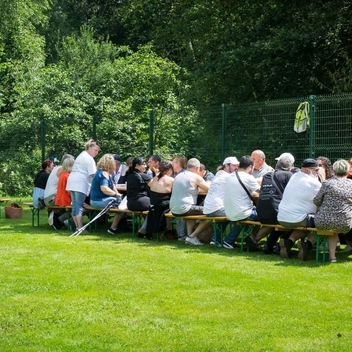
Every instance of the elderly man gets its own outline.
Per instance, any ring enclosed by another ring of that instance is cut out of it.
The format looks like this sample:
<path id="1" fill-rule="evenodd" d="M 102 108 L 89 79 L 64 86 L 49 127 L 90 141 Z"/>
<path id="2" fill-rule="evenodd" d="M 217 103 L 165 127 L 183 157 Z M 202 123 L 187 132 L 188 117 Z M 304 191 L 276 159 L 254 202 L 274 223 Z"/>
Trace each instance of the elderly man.
<path id="1" fill-rule="evenodd" d="M 240 159 L 238 171 L 234 172 L 227 178 L 225 188 L 225 196 L 224 203 L 226 216 L 232 221 L 236 221 L 248 219 L 257 220 L 257 213 L 250 196 L 257 198 L 259 195 L 259 191 L 260 187 L 252 174 L 254 162 L 250 156 L 244 156 Z M 241 226 L 234 224 L 232 229 L 225 239 L 223 243 L 224 248 L 233 249 L 234 247 L 234 243 L 241 231 Z"/>
<path id="2" fill-rule="evenodd" d="M 280 157 L 276 158 L 277 162 L 274 172 L 269 172 L 264 175 L 262 181 L 259 198 L 257 202 L 257 210 L 258 220 L 263 224 L 274 224 L 278 223 L 277 217 L 279 204 L 282 198 L 284 190 L 292 175 L 293 175 L 291 171 L 293 169 L 295 160 L 292 154 L 288 153 L 284 153 L 280 155 Z M 272 230 L 272 228 L 263 226 L 257 233 L 253 233 L 245 239 L 250 251 L 258 251 L 257 242 L 268 234 L 271 233 L 264 249 L 265 253 L 272 253 L 275 246 L 280 236 L 286 232 Z"/>
<path id="3" fill-rule="evenodd" d="M 271 166 L 267 165 L 265 161 L 265 155 L 263 151 L 259 150 L 254 150 L 251 154 L 251 158 L 252 158 L 254 162 L 254 166 L 252 174 L 254 178 L 258 179 L 259 184 L 260 183 L 262 178 L 265 174 L 274 170 Z"/>
<path id="4" fill-rule="evenodd" d="M 204 202 L 204 206 L 203 213 L 208 216 L 226 216 L 225 211 L 224 203 L 225 195 L 225 187 L 226 181 L 230 174 L 238 169 L 239 162 L 236 157 L 227 157 L 223 162 L 223 166 L 216 174 L 214 178 L 211 183 L 208 193 L 205 198 Z M 210 244 L 214 245 L 216 244 L 219 248 L 221 245 L 221 236 L 228 224 L 228 221 L 223 223 L 219 223 L 219 227 L 220 233 L 214 233 L 213 238 Z"/>
<path id="5" fill-rule="evenodd" d="M 318 162 L 314 159 L 305 159 L 302 164 L 301 169 L 291 177 L 284 191 L 282 199 L 279 205 L 278 220 L 281 225 L 288 228 L 304 226 L 305 227 L 314 226 L 314 215 L 317 209 L 313 201 L 321 186 L 318 176 L 319 169 Z M 294 230 L 288 239 L 280 239 L 280 254 L 282 258 L 290 258 L 290 251 L 295 241 L 301 238 L 299 257 L 302 260 L 307 260 L 308 256 L 308 252 L 312 247 L 315 241 L 313 236 L 308 232 L 309 240 L 306 236 L 306 231 L 302 231 Z"/>
<path id="6" fill-rule="evenodd" d="M 209 185 L 199 174 L 200 163 L 198 159 L 192 157 L 187 164 L 187 170 L 181 171 L 175 179 L 170 202 L 170 210 L 174 216 L 178 217 L 192 215 L 203 215 L 203 207 L 196 205 L 198 190 L 201 190 L 207 193 L 209 189 Z M 194 220 L 187 220 L 186 222 L 188 237 L 186 237 L 185 242 L 192 245 L 204 245 L 197 237 L 201 232 L 207 229 L 211 226 L 211 221 L 201 221 L 195 230 L 194 228 L 196 221 Z"/>

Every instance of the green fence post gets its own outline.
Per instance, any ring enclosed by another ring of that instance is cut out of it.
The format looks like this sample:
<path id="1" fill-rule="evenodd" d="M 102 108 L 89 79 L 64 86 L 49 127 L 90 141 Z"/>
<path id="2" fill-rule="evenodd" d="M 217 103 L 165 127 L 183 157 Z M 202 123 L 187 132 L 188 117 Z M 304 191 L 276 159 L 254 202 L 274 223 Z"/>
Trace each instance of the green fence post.
<path id="1" fill-rule="evenodd" d="M 314 95 L 310 95 L 309 98 L 309 103 L 310 107 L 309 114 L 310 123 L 309 134 L 310 145 L 309 146 L 310 150 L 310 154 L 311 158 L 315 158 L 315 111 L 315 100 L 316 96 Z"/>
<path id="2" fill-rule="evenodd" d="M 46 159 L 45 154 L 45 121 L 44 117 L 42 117 L 41 122 L 41 141 L 42 161 L 44 161 Z"/>
<path id="3" fill-rule="evenodd" d="M 151 110 L 149 116 L 149 155 L 153 155 L 153 146 L 154 142 L 153 138 L 154 134 L 154 110 Z"/>
<path id="4" fill-rule="evenodd" d="M 226 118 L 227 112 L 226 105 L 224 102 L 222 105 L 222 134 L 221 139 L 222 137 L 221 146 L 221 160 L 223 160 L 225 159 L 226 143 L 225 134 L 226 136 Z"/>

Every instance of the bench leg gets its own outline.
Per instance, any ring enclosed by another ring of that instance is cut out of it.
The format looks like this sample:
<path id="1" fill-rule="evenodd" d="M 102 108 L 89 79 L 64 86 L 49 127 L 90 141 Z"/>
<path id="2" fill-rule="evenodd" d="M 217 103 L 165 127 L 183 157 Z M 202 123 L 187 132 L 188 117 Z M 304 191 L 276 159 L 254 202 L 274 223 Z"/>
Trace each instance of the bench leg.
<path id="1" fill-rule="evenodd" d="M 321 244 L 323 248 L 322 259 L 322 263 L 325 264 L 326 258 L 327 237 L 328 236 L 319 235 L 314 231 L 313 230 L 313 234 L 316 240 L 316 263 L 319 263 L 320 246 Z"/>
<path id="2" fill-rule="evenodd" d="M 215 248 L 217 248 L 217 235 L 219 232 L 221 239 L 220 238 L 221 247 L 223 247 L 223 241 L 226 233 L 226 229 L 229 223 L 227 222 L 217 222 L 216 220 L 212 220 L 212 223 L 213 231 L 215 235 Z"/>
<path id="3" fill-rule="evenodd" d="M 136 214 L 131 213 L 132 220 L 132 224 L 133 236 L 137 236 L 138 229 L 141 227 L 144 221 L 144 219 L 142 215 Z"/>
<path id="4" fill-rule="evenodd" d="M 240 225 L 241 229 L 240 235 L 239 236 L 241 240 L 240 251 L 242 254 L 243 250 L 244 241 L 245 237 L 246 237 L 251 234 L 252 231 L 255 226 L 253 225 Z"/>
<path id="5" fill-rule="evenodd" d="M 36 226 L 39 227 L 39 221 L 40 209 L 34 207 L 30 207 L 31 212 L 31 216 L 32 224 L 33 227 Z M 37 224 L 35 225 L 35 218 Z"/>
<path id="6" fill-rule="evenodd" d="M 94 219 L 94 217 L 100 212 L 98 211 L 93 210 L 88 212 L 87 213 L 89 221 L 89 227 L 88 225 L 89 232 L 92 232 L 93 227 L 93 223 L 91 223 L 92 219 Z M 98 218 L 95 222 L 94 220 L 94 230 L 97 231 L 98 222 Z"/>

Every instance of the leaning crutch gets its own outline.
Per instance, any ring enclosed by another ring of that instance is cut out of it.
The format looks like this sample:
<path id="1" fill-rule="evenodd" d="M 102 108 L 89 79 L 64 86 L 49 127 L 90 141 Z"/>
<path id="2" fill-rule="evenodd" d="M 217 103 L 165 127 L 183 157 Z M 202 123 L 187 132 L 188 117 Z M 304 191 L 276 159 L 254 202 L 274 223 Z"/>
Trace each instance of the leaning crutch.
<path id="1" fill-rule="evenodd" d="M 113 198 L 97 215 L 86 224 L 79 229 L 77 229 L 74 233 L 69 236 L 72 237 L 76 237 L 80 235 L 87 227 L 103 215 L 107 213 L 113 205 L 115 202 L 115 200 Z"/>

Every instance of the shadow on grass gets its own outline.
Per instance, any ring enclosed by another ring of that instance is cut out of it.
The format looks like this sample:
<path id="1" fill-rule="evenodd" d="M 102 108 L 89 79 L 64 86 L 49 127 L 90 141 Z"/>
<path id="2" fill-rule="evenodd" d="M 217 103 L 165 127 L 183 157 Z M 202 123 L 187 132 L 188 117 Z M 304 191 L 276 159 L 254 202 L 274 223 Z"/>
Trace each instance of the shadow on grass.
<path id="1" fill-rule="evenodd" d="M 326 261 L 324 265 L 322 262 L 322 253 L 320 253 L 318 264 L 315 261 L 315 250 L 310 251 L 309 261 L 302 261 L 297 259 L 298 251 L 297 249 L 292 250 L 292 257 L 289 259 L 282 259 L 278 254 L 265 254 L 262 252 L 247 252 L 246 247 L 242 253 L 239 247 L 232 250 L 221 248 L 215 248 L 206 243 L 202 246 L 192 246 L 176 240 L 154 240 L 141 239 L 135 236 L 131 233 L 123 233 L 116 235 L 103 234 L 99 230 L 94 234 L 98 237 L 92 238 L 94 233 L 87 235 L 87 240 L 92 241 L 102 241 L 100 240 L 117 242 L 122 241 L 125 243 L 127 241 L 132 242 L 140 246 L 151 247 L 172 247 L 174 250 L 186 252 L 184 253 L 196 252 L 212 256 L 217 255 L 230 258 L 235 257 L 251 261 L 262 262 L 273 262 L 278 266 L 302 267 L 317 268 L 328 265 L 337 265 L 328 263 L 328 252 L 326 255 Z M 344 262 L 349 261 L 349 253 L 337 251 L 338 262 Z"/>
<path id="2" fill-rule="evenodd" d="M 330 264 L 328 261 L 328 252 L 326 256 L 326 263 L 322 264 L 322 253 L 319 257 L 319 263 L 315 263 L 315 250 L 310 251 L 309 260 L 303 262 L 297 259 L 298 250 L 292 250 L 292 258 L 288 259 L 283 259 L 279 256 L 274 254 L 268 255 L 261 252 L 247 252 L 245 247 L 242 253 L 239 247 L 232 250 L 221 248 L 215 248 L 207 244 L 200 246 L 192 246 L 176 240 L 154 240 L 141 239 L 133 235 L 132 232 L 124 232 L 116 235 L 112 235 L 107 232 L 107 228 L 105 222 L 99 222 L 96 231 L 94 224 L 89 234 L 81 234 L 77 237 L 72 237 L 73 242 L 77 238 L 83 239 L 89 241 L 110 241 L 115 244 L 130 242 L 140 246 L 157 247 L 167 246 L 168 248 L 172 247 L 175 250 L 191 253 L 198 252 L 203 254 L 212 256 L 217 255 L 230 258 L 235 257 L 251 261 L 262 262 L 273 262 L 278 266 L 288 266 L 301 267 L 318 268 L 322 266 L 333 266 L 341 263 L 350 261 L 352 253 L 346 253 L 342 251 L 337 251 L 338 264 Z M 47 223 L 47 216 L 44 211 L 40 218 L 40 227 L 32 226 L 31 215 L 28 210 L 21 219 L 0 219 L 0 234 L 7 235 L 34 235 L 38 234 L 42 235 L 51 236 L 69 237 L 73 232 L 66 229 L 57 231 Z"/>

